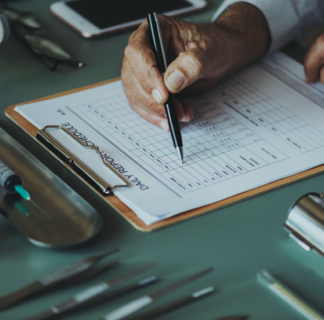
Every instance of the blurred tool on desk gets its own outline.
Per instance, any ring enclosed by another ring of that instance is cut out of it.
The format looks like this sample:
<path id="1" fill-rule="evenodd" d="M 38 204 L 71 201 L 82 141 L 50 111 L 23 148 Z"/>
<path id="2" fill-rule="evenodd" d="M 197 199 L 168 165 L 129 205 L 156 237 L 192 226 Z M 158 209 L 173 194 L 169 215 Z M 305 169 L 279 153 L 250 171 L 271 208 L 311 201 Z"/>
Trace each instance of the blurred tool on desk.
<path id="1" fill-rule="evenodd" d="M 0 298 L 0 310 L 7 308 L 35 295 L 49 290 L 59 285 L 69 285 L 90 279 L 96 276 L 117 264 L 117 262 L 115 262 L 96 267 L 99 262 L 105 258 L 119 251 L 119 249 L 114 249 L 102 254 L 82 259 L 68 265 L 40 279 L 35 281 L 28 285 L 14 292 Z"/>
<path id="2" fill-rule="evenodd" d="M 55 71 L 57 69 L 59 62 L 73 67 L 82 67 L 83 63 L 76 61 L 69 52 L 64 49 L 61 45 L 44 35 L 36 33 L 35 32 L 43 29 L 43 24 L 30 12 L 26 10 L 21 11 L 10 7 L 3 3 L 0 7 L 0 13 L 6 17 L 11 23 L 11 28 L 18 38 L 23 41 L 23 43 L 29 47 L 29 49 L 37 55 L 51 71 Z"/>
<path id="3" fill-rule="evenodd" d="M 6 17 L 2 14 L 0 14 L 0 44 L 3 41 L 7 40 L 10 34 L 10 30 L 9 23 Z"/>
<path id="4" fill-rule="evenodd" d="M 26 237 L 29 241 L 38 246 L 49 248 L 66 248 L 78 244 L 83 243 L 91 238 L 99 232 L 102 226 L 102 220 L 98 213 L 82 198 L 17 142 L 2 129 L 0 127 L 0 152 L 3 162 L 10 165 L 10 172 L 16 173 L 24 182 L 24 186 L 32 195 L 32 201 L 27 201 L 21 198 L 17 199 L 14 194 L 9 194 L 0 184 L 0 213 L 12 226 L 15 230 Z"/>
<path id="5" fill-rule="evenodd" d="M 31 317 L 25 320 L 46 320 L 51 319 L 55 317 L 59 317 L 63 314 L 68 312 L 75 311 L 82 309 L 83 307 L 93 303 L 99 302 L 107 298 L 106 294 L 110 294 L 110 289 L 119 284 L 135 276 L 152 268 L 156 267 L 156 263 L 150 263 L 135 269 L 114 279 L 104 282 L 97 284 L 78 293 L 72 297 L 67 300 L 53 306 L 41 313 L 35 316 Z M 158 279 L 154 276 L 147 279 L 143 282 L 135 285 L 128 289 L 125 293 L 131 292 L 133 289 L 137 289 L 153 283 Z"/>
<path id="6" fill-rule="evenodd" d="M 20 176 L 15 173 L 0 159 L 0 185 L 5 188 L 6 192 L 13 193 L 17 192 L 22 198 L 26 200 L 30 200 L 30 196 L 28 192 L 22 187 L 23 182 Z"/>

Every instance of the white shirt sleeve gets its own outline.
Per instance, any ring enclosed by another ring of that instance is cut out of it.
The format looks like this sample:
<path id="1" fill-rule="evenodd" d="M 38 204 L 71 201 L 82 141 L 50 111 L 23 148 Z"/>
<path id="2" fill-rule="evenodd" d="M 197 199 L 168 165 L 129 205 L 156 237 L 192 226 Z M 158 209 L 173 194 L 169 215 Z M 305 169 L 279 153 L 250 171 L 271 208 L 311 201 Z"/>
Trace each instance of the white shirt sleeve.
<path id="1" fill-rule="evenodd" d="M 255 5 L 264 15 L 268 22 L 272 41 L 269 49 L 269 53 L 274 52 L 289 42 L 300 37 L 311 28 L 324 22 L 324 0 L 246 0 L 244 1 Z M 228 6 L 239 1 L 235 0 L 225 0 L 216 12 L 211 21 L 215 21 Z"/>

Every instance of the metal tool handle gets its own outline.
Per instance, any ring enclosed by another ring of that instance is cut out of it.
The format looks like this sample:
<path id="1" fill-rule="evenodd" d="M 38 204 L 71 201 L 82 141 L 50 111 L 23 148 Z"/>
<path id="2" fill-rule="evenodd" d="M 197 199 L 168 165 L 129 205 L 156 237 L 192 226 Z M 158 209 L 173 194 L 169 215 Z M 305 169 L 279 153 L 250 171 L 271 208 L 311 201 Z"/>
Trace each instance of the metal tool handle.
<path id="1" fill-rule="evenodd" d="M 48 320 L 52 318 L 56 315 L 53 311 L 49 310 L 47 310 L 37 315 L 33 316 L 29 318 L 24 319 L 26 320 Z"/>
<path id="2" fill-rule="evenodd" d="M 20 301 L 37 293 L 44 289 L 43 285 L 38 281 L 36 281 L 16 291 L 1 298 L 0 299 L 0 310 L 2 310 Z"/>

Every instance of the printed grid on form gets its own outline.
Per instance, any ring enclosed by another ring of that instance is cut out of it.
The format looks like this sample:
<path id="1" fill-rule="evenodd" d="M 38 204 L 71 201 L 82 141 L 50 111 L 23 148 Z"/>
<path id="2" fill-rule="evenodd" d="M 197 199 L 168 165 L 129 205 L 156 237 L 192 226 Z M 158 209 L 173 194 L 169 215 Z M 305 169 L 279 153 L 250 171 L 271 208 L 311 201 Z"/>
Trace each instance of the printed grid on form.
<path id="1" fill-rule="evenodd" d="M 315 129 L 303 120 L 270 98 L 253 87 L 253 85 L 244 83 L 243 80 L 238 78 L 230 80 L 218 89 L 227 102 L 238 108 L 241 112 L 252 119 L 257 123 L 264 126 L 277 135 L 291 146 L 303 153 L 322 147 L 324 144 L 324 135 Z"/>
<path id="2" fill-rule="evenodd" d="M 128 155 L 132 153 L 140 158 L 143 165 L 149 167 L 151 171 L 158 173 L 175 186 L 184 192 L 188 192 L 211 185 L 288 158 L 289 157 L 260 137 L 226 112 L 224 107 L 217 105 L 208 99 L 208 94 L 204 97 L 190 98 L 190 104 L 195 108 L 195 117 L 190 124 L 182 124 L 182 130 L 185 158 L 185 165 L 181 164 L 175 151 L 169 133 L 156 128 L 131 111 L 125 96 L 121 94 L 113 97 L 77 107 L 82 117 L 93 122 L 124 147 L 128 150 Z M 214 93 L 220 96 L 226 105 L 240 112 L 250 119 L 274 132 L 288 143 L 302 152 L 306 152 L 324 145 L 324 139 L 319 132 L 268 97 L 238 77 L 214 89 Z M 271 155 L 266 157 L 263 151 Z"/>

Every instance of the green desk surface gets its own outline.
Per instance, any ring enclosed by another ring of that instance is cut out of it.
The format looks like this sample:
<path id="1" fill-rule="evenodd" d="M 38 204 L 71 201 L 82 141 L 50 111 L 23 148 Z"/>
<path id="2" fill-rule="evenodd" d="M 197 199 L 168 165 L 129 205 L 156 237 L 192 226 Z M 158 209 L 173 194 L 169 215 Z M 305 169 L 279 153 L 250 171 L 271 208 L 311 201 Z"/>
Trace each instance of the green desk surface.
<path id="1" fill-rule="evenodd" d="M 100 234 L 86 245 L 72 250 L 54 251 L 38 248 L 32 245 L 0 218 L 0 295 L 8 293 L 72 261 L 113 248 L 119 247 L 121 251 L 118 256 L 122 266 L 87 283 L 83 283 L 67 289 L 47 294 L 0 313 L 0 320 L 21 319 L 39 312 L 54 304 L 58 303 L 99 280 L 110 279 L 132 268 L 153 261 L 158 262 L 158 268 L 145 274 L 157 274 L 164 280 L 146 289 L 73 315 L 65 315 L 62 319 L 77 320 L 94 320 L 126 302 L 145 293 L 150 293 L 194 272 L 210 266 L 216 268 L 213 273 L 161 300 L 159 304 L 165 303 L 211 284 L 216 287 L 217 292 L 202 300 L 163 316 L 158 319 L 212 320 L 224 315 L 241 314 L 249 315 L 251 319 L 303 319 L 300 315 L 266 289 L 257 283 L 255 276 L 259 270 L 265 268 L 274 274 L 324 314 L 324 258 L 305 251 L 288 238 L 283 226 L 289 206 L 302 194 L 312 191 L 324 192 L 324 174 L 314 177 L 167 228 L 151 233 L 138 232 L 116 212 L 107 205 L 5 117 L 4 112 L 7 106 L 120 76 L 122 54 L 131 31 L 127 31 L 97 40 L 86 40 L 52 16 L 49 11 L 50 0 L 22 0 L 11 2 L 14 7 L 31 9 L 45 24 L 48 34 L 61 39 L 61 43 L 76 54 L 77 58 L 87 66 L 79 70 L 62 66 L 55 72 L 51 72 L 13 36 L 0 45 L 0 126 L 4 129 L 88 201 L 103 217 L 104 227 Z M 208 21 L 219 4 L 220 0 L 209 0 L 209 10 L 184 18 L 196 21 Z M 297 49 L 289 47 L 291 53 L 298 55 Z"/>

